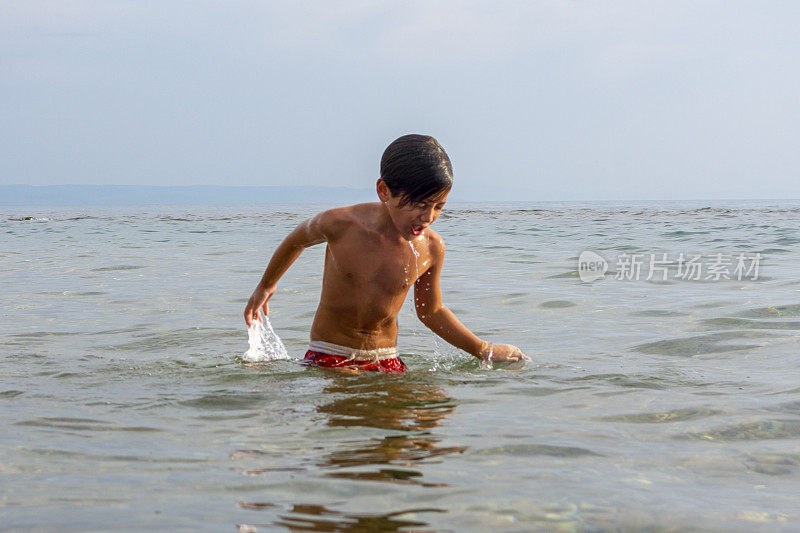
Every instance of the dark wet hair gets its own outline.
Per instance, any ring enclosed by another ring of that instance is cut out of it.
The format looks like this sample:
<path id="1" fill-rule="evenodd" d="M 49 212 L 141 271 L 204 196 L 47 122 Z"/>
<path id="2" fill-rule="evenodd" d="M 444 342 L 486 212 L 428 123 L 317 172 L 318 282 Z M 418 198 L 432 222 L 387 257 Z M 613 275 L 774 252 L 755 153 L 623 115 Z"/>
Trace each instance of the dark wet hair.
<path id="1" fill-rule="evenodd" d="M 387 185 L 392 195 L 401 197 L 400 205 L 426 200 L 451 188 L 453 181 L 452 165 L 446 152 L 436 139 L 430 136 L 415 134 L 409 134 L 398 138 L 387 147 L 382 156 L 380 166 L 380 177 Z"/>

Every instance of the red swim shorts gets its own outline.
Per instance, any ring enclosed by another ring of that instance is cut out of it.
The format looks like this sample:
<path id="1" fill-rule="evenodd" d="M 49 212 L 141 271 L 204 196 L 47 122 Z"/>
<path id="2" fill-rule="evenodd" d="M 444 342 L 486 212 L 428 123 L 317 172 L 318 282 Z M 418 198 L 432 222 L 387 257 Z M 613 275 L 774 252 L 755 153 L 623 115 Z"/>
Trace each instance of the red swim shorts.
<path id="1" fill-rule="evenodd" d="M 314 366 L 333 368 L 338 367 L 357 367 L 366 371 L 373 371 L 389 373 L 402 373 L 407 371 L 407 367 L 399 357 L 395 357 L 373 361 L 368 360 L 364 361 L 348 360 L 348 358 L 342 356 L 332 355 L 308 349 L 303 360 L 303 364 Z"/>

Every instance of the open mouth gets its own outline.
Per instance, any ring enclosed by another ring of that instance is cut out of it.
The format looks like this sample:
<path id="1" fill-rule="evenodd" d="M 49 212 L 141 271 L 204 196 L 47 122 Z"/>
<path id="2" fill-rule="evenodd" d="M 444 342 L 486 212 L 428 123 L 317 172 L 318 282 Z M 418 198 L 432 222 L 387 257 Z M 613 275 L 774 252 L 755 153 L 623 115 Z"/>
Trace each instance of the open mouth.
<path id="1" fill-rule="evenodd" d="M 421 235 L 425 227 L 421 225 L 412 225 L 411 229 L 413 234 L 416 236 Z"/>

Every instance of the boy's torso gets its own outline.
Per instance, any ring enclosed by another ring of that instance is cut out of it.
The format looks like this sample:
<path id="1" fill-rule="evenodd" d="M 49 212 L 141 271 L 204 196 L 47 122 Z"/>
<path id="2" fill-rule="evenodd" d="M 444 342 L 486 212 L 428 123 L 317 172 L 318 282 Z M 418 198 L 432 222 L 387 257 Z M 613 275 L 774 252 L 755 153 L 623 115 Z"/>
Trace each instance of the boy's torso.
<path id="1" fill-rule="evenodd" d="M 412 243 L 382 231 L 377 223 L 379 212 L 378 204 L 362 204 L 341 210 L 341 229 L 327 244 L 321 300 L 311 330 L 311 339 L 329 342 L 354 348 L 369 349 L 395 346 L 397 333 L 397 315 L 411 286 L 430 266 L 430 240 L 439 236 L 429 229 Z"/>

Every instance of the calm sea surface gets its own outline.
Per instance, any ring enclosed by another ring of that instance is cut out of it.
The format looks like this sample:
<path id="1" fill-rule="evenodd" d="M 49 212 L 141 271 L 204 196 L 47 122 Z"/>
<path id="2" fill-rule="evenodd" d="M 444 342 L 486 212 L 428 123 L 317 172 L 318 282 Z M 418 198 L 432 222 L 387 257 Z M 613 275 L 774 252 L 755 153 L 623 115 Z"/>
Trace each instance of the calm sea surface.
<path id="1" fill-rule="evenodd" d="M 273 249 L 288 231 L 321 206 L 77 208 L 0 208 L 0 530 L 80 531 L 109 530 L 232 531 L 304 530 L 315 531 L 563 531 L 670 530 L 797 531 L 800 519 L 800 201 L 637 203 L 452 204 L 435 225 L 449 246 L 442 281 L 445 303 L 481 337 L 520 345 L 533 359 L 523 366 L 486 368 L 438 340 L 418 322 L 408 301 L 400 317 L 399 349 L 412 371 L 405 375 L 336 376 L 286 360 L 249 365 L 240 357 L 248 348 L 242 310 Z M 270 306 L 272 323 L 295 359 L 303 355 L 319 294 L 324 247 L 308 249 L 282 280 Z M 578 276 L 578 256 L 589 249 L 610 263 L 604 279 L 583 283 Z M 700 279 L 688 279 L 680 254 L 701 266 Z M 742 255 L 751 273 L 739 281 L 734 269 Z M 642 262 L 639 274 L 626 266 L 624 257 Z M 667 269 L 649 271 L 667 253 Z"/>

